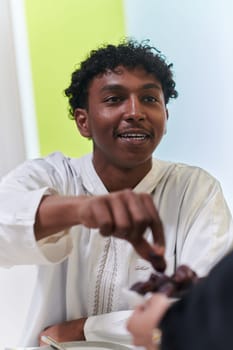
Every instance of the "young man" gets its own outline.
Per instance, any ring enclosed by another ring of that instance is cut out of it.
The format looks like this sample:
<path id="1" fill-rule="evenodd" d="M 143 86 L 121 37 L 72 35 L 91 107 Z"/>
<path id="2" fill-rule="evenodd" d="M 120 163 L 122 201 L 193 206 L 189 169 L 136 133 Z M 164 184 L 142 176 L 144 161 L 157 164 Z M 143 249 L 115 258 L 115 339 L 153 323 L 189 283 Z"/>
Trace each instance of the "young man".
<path id="1" fill-rule="evenodd" d="M 122 294 L 122 288 L 128 288 L 138 280 L 147 279 L 153 270 L 152 264 L 163 272 L 164 239 L 166 243 L 165 255 L 167 266 L 166 273 L 171 274 L 180 263 L 187 264 L 200 275 L 206 274 L 213 265 L 231 249 L 233 240 L 232 219 L 217 181 L 204 171 L 199 168 L 152 159 L 152 155 L 165 133 L 168 116 L 167 106 L 169 99 L 177 97 L 171 67 L 158 52 L 148 44 L 126 41 L 116 46 L 108 45 L 94 51 L 90 55 L 73 74 L 71 84 L 65 91 L 69 99 L 72 115 L 82 136 L 91 139 L 93 143 L 93 154 L 77 159 L 71 159 L 57 152 L 45 158 L 28 161 L 4 178 L 0 187 L 0 203 L 1 265 L 30 264 L 40 264 L 37 286 L 22 345 L 35 346 L 42 335 L 49 335 L 60 341 L 70 341 L 88 339 L 95 336 L 95 328 L 106 329 L 109 320 L 124 317 L 127 303 Z"/>

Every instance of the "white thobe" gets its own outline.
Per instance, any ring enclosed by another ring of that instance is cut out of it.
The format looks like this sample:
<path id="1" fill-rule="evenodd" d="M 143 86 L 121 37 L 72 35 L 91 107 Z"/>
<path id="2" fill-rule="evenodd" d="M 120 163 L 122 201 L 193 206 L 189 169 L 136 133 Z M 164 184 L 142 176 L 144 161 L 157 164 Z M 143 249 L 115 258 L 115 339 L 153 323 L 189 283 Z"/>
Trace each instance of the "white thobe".
<path id="1" fill-rule="evenodd" d="M 92 162 L 92 156 L 88 155 L 78 159 L 70 159 L 57 152 L 45 158 L 28 161 L 3 178 L 0 187 L 0 266 L 7 266 L 33 264 L 39 265 L 36 287 L 21 345 L 28 346 L 37 346 L 38 335 L 46 326 L 83 317 L 89 317 L 85 327 L 86 337 L 94 332 L 93 327 L 101 325 L 98 320 L 104 321 L 105 313 L 107 320 L 118 312 L 128 309 L 128 305 L 122 294 L 122 289 L 130 287 L 133 283 L 147 279 L 153 270 L 150 264 L 139 257 L 128 242 L 111 237 L 104 238 L 99 234 L 98 229 L 91 229 L 78 225 L 40 241 L 36 242 L 33 229 L 37 209 L 42 197 L 46 194 L 55 194 L 72 196 L 81 194 L 94 195 L 106 194 L 107 190 L 95 171 Z M 205 275 L 219 259 L 233 248 L 233 227 L 231 215 L 224 199 L 219 183 L 209 174 L 200 168 L 153 159 L 153 168 L 136 187 L 133 191 L 150 193 L 163 223 L 166 242 L 166 254 L 167 268 L 166 273 L 171 274 L 179 264 L 187 264 L 200 275 Z M 153 241 L 150 229 L 147 229 L 145 235 L 149 241 Z"/>

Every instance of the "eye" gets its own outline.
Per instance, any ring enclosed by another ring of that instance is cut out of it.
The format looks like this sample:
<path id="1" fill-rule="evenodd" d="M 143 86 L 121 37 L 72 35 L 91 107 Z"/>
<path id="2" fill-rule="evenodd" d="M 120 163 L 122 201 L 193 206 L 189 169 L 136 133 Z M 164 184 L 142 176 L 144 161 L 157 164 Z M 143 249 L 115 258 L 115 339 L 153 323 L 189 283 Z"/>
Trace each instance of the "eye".
<path id="1" fill-rule="evenodd" d="M 158 101 L 158 100 L 155 96 L 147 95 L 142 97 L 143 102 L 145 102 L 154 103 Z"/>
<path id="2" fill-rule="evenodd" d="M 104 102 L 110 104 L 115 104 L 120 102 L 124 99 L 120 96 L 119 96 L 113 95 L 115 96 L 109 96 L 104 99 Z"/>

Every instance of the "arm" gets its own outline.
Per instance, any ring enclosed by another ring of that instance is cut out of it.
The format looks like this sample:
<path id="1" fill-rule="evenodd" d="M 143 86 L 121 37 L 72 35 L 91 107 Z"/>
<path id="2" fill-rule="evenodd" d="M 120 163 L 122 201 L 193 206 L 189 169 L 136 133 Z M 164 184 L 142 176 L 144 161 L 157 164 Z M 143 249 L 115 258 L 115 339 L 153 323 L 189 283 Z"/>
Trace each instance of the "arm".
<path id="1" fill-rule="evenodd" d="M 179 227 L 177 233 L 176 253 L 177 255 L 177 266 L 184 264 L 190 266 L 200 277 L 205 276 L 218 261 L 232 249 L 233 245 L 233 224 L 232 217 L 222 192 L 221 187 L 217 181 L 211 176 L 202 171 L 197 174 L 194 172 L 191 176 L 183 197 L 179 215 Z"/>
<path id="2" fill-rule="evenodd" d="M 131 243 L 139 254 L 144 258 L 152 262 L 153 266 L 163 271 L 165 267 L 165 263 L 163 259 L 158 259 L 157 256 L 162 257 L 164 253 L 164 237 L 162 225 L 150 194 L 139 194 L 135 193 L 130 190 L 123 190 L 117 192 L 99 196 L 75 196 L 71 197 L 63 196 L 44 196 L 41 201 L 37 211 L 35 223 L 35 234 L 37 241 L 55 233 L 66 229 L 74 225 L 81 224 L 90 228 L 99 228 L 100 232 L 103 236 L 112 236 L 124 239 Z M 151 227 L 154 239 L 154 243 L 153 247 L 142 237 L 147 226 Z"/>
<path id="3" fill-rule="evenodd" d="M 27 162 L 3 179 L 0 185 L 0 229 L 1 245 L 0 260 L 2 266 L 20 264 L 59 262 L 69 254 L 72 248 L 72 241 L 67 233 L 72 226 L 81 224 L 91 228 L 99 228 L 101 234 L 105 236 L 112 235 L 129 241 L 141 256 L 152 262 L 154 266 L 158 266 L 158 260 L 156 255 L 163 256 L 164 250 L 164 238 L 162 225 L 156 209 L 149 194 L 137 194 L 130 190 L 125 190 L 101 196 L 72 195 L 77 192 L 74 190 L 72 176 L 67 169 L 64 169 L 63 157 L 56 154 L 51 158 Z M 42 239 L 51 236 L 57 233 L 56 237 L 49 238 L 48 245 L 52 248 L 51 243 L 56 242 L 56 254 L 52 257 L 43 254 L 38 248 L 35 238 L 43 244 Z M 155 243 L 153 247 L 142 237 L 147 226 L 151 227 Z M 163 264 L 161 270 L 165 267 L 164 260 L 162 259 Z M 9 236 L 11 241 L 9 246 Z"/>
<path id="4" fill-rule="evenodd" d="M 55 325 L 47 327 L 40 333 L 39 337 L 38 342 L 40 346 L 47 345 L 40 338 L 44 335 L 49 336 L 59 342 L 78 341 L 85 340 L 84 331 L 84 326 L 86 319 L 87 318 L 81 318 L 81 319 L 69 321 L 66 321 L 62 323 Z"/>
<path id="5" fill-rule="evenodd" d="M 130 318 L 127 327 L 132 334 L 135 345 L 146 346 L 147 350 L 154 349 L 153 338 L 153 329 L 159 327 L 162 332 L 162 339 L 161 350 L 197 350 L 204 350 L 209 349 L 214 350 L 227 349 L 232 347 L 232 332 L 233 314 L 232 310 L 233 300 L 233 284 L 232 280 L 233 272 L 233 252 L 219 262 L 211 272 L 208 277 L 204 279 L 195 286 L 190 293 L 186 295 L 183 299 L 171 305 L 166 296 L 158 293 L 154 294 L 150 299 L 136 309 Z"/>
<path id="6" fill-rule="evenodd" d="M 40 333 L 39 337 L 40 345 L 44 345 L 40 338 L 43 335 L 47 335 L 53 338 L 58 341 L 62 342 L 69 341 L 78 341 L 82 340 L 95 341 L 108 341 L 125 344 L 131 344 L 131 336 L 127 331 L 125 325 L 126 321 L 133 311 L 129 311 L 123 310 L 125 311 L 117 311 L 109 313 L 92 316 L 87 319 L 83 318 L 75 320 L 65 322 L 48 327 Z"/>
<path id="7" fill-rule="evenodd" d="M 173 350 L 197 350 L 204 350 L 208 349 L 215 350 L 231 348 L 232 344 L 232 332 L 233 314 L 232 310 L 233 300 L 233 285 L 232 281 L 233 271 L 233 253 L 223 259 L 211 272 L 207 278 L 198 285 L 182 300 L 171 307 L 163 319 L 160 325 L 163 334 L 162 341 L 162 350 L 171 349 L 171 345 Z"/>

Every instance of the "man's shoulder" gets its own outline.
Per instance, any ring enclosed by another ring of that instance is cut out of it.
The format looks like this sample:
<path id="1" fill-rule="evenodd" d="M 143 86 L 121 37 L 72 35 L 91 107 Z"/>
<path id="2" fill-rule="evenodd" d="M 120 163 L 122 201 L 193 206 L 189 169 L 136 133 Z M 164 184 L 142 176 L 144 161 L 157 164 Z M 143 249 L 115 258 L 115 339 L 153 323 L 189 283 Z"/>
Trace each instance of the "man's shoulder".
<path id="1" fill-rule="evenodd" d="M 154 169 L 159 168 L 165 173 L 170 176 L 173 177 L 183 177 L 191 180 L 194 179 L 199 179 L 203 181 L 204 180 L 214 182 L 218 182 L 218 180 L 209 172 L 205 169 L 201 167 L 181 162 L 175 162 L 162 160 L 155 158 L 153 160 L 153 167 Z"/>
<path id="2" fill-rule="evenodd" d="M 27 175 L 29 176 L 33 174 L 42 174 L 40 175 L 46 174 L 51 177 L 61 176 L 66 177 L 70 175 L 77 177 L 82 167 L 82 164 L 91 162 L 91 155 L 86 155 L 82 157 L 78 158 L 74 158 L 64 155 L 62 152 L 56 151 L 45 156 L 27 160 L 16 168 L 11 171 L 5 178 L 13 176 Z"/>
<path id="3" fill-rule="evenodd" d="M 69 166 L 79 166 L 77 165 L 84 163 L 82 162 L 87 162 L 91 161 L 91 154 L 87 154 L 77 158 L 68 156 L 63 153 L 59 151 L 55 151 L 43 157 L 38 158 L 31 160 L 31 162 L 36 163 L 47 163 L 55 167 L 63 167 L 68 165 Z"/>
<path id="4" fill-rule="evenodd" d="M 72 157 L 64 154 L 63 152 L 59 151 L 55 151 L 41 158 L 37 158 L 39 159 L 43 159 L 49 161 L 54 161 L 58 160 L 59 161 L 78 161 L 85 158 L 90 158 L 91 155 L 89 154 L 84 155 L 80 157 Z"/>

